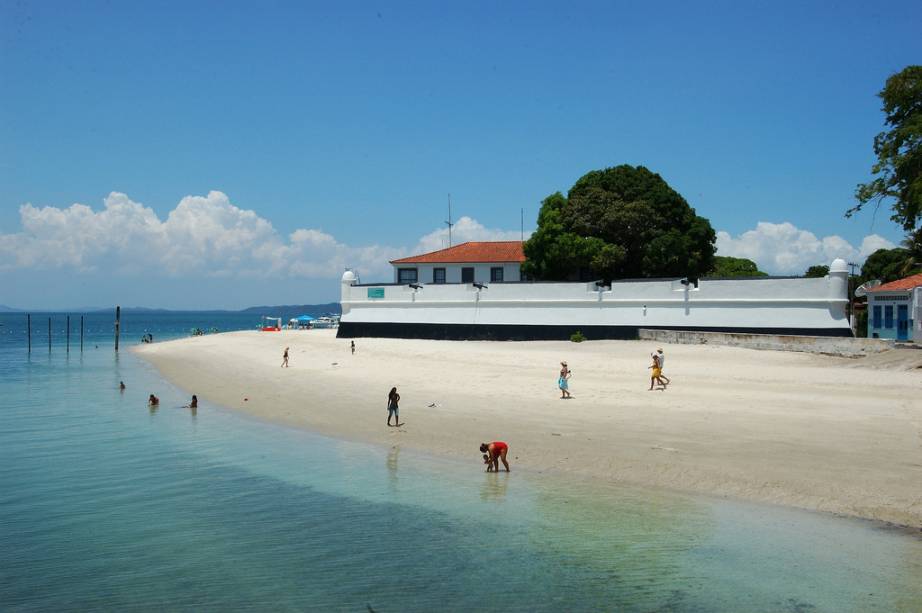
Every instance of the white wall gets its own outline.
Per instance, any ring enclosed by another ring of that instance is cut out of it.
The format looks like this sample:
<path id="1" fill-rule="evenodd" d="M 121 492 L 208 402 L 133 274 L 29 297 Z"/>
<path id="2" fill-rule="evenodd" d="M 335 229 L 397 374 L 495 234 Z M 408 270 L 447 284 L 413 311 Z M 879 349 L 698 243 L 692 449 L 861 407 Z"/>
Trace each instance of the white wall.
<path id="1" fill-rule="evenodd" d="M 912 339 L 916 342 L 922 342 L 922 286 L 914 288 L 913 293 L 913 303 L 912 314 L 911 316 L 913 320 Z"/>
<path id="2" fill-rule="evenodd" d="M 481 283 L 490 283 L 492 267 L 504 267 L 504 282 L 520 282 L 520 263 L 500 263 L 452 264 L 410 264 L 394 265 L 393 282 L 398 283 L 398 268 L 416 268 L 418 272 L 418 283 L 433 284 L 433 268 L 446 268 L 446 283 L 461 283 L 461 267 L 474 267 L 474 281 Z"/>
<path id="3" fill-rule="evenodd" d="M 660 280 L 614 283 L 611 288 L 597 289 L 594 283 L 543 283 L 491 284 L 481 292 L 470 284 L 427 285 L 416 291 L 405 285 L 376 286 L 354 286 L 344 282 L 342 288 L 343 322 L 362 322 L 568 325 L 775 328 L 850 328 L 845 315 L 847 273 L 841 272 L 818 278 L 735 280 L 702 280 L 697 288 L 684 286 L 678 281 Z M 384 298 L 369 298 L 368 289 L 384 292 Z"/>

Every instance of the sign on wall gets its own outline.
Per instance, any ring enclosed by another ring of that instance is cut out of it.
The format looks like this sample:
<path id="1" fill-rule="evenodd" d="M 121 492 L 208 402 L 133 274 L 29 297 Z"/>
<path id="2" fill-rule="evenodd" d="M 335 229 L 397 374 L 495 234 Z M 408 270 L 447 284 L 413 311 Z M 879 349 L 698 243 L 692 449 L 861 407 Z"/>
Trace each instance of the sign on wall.
<path id="1" fill-rule="evenodd" d="M 383 299 L 385 296 L 385 292 L 384 288 L 367 288 L 367 299 Z"/>

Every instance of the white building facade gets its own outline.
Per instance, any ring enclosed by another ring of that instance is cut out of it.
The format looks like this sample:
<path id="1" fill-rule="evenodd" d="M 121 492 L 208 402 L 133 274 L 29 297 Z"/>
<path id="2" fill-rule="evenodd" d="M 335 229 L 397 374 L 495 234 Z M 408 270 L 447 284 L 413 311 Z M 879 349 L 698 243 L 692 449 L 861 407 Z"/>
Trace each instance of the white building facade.
<path id="1" fill-rule="evenodd" d="M 615 282 L 606 287 L 593 283 L 542 283 L 490 281 L 485 271 L 511 262 L 457 263 L 457 278 L 448 276 L 450 267 L 446 261 L 446 282 L 433 281 L 436 263 L 405 260 L 395 260 L 395 283 L 359 285 L 353 272 L 347 271 L 342 280 L 342 316 L 339 337 L 375 336 L 405 338 L 487 339 L 500 340 L 565 339 L 578 330 L 589 339 L 637 337 L 638 328 L 754 333 L 835 336 L 853 336 L 846 316 L 848 271 L 845 261 L 836 259 L 831 265 L 827 277 L 818 278 L 702 279 L 696 283 L 681 279 L 668 279 Z M 456 282 L 464 268 L 474 268 L 473 281 Z M 400 268 L 416 268 L 416 280 L 412 282 Z"/>
<path id="2" fill-rule="evenodd" d="M 868 338 L 876 338 L 900 341 L 922 341 L 922 273 L 875 287 L 867 292 L 868 304 Z"/>
<path id="3" fill-rule="evenodd" d="M 525 259 L 521 241 L 504 241 L 500 242 L 468 242 L 438 251 L 391 261 L 394 271 L 394 283 L 407 284 L 509 283 L 522 281 L 521 266 Z"/>

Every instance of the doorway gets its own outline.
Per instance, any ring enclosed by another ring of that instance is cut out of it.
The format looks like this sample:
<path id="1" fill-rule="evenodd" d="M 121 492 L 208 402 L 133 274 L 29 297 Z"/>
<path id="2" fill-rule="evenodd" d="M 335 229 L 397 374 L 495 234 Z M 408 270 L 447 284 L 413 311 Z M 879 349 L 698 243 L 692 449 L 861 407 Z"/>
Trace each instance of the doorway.
<path id="1" fill-rule="evenodd" d="M 897 305 L 897 341 L 908 341 L 908 305 Z"/>

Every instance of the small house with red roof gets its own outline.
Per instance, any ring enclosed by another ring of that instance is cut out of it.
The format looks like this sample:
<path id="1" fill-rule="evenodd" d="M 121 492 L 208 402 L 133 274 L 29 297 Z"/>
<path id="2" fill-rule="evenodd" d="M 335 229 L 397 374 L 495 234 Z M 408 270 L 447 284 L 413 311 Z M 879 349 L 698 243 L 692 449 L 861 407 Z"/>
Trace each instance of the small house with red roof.
<path id="1" fill-rule="evenodd" d="M 394 260 L 390 262 L 394 268 L 394 282 L 400 284 L 418 284 L 501 283 L 518 282 L 522 280 L 521 266 L 525 259 L 522 241 L 469 241 L 445 249 Z"/>
<path id="2" fill-rule="evenodd" d="M 868 337 L 904 341 L 922 341 L 922 272 L 902 279 L 880 285 L 868 291 Z"/>

